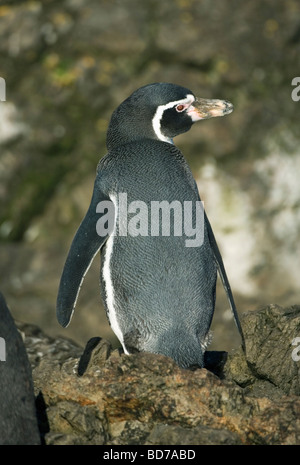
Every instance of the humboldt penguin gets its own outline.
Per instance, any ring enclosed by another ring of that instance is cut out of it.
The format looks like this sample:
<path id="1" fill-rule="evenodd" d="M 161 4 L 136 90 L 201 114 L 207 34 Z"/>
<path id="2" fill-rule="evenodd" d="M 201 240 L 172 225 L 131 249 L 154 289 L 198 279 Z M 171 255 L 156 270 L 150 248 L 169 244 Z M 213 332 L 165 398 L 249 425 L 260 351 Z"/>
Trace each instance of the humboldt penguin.
<path id="1" fill-rule="evenodd" d="M 204 367 L 204 355 L 209 339 L 209 332 L 215 306 L 217 270 L 220 275 L 243 342 L 243 336 L 231 290 L 220 253 L 198 192 L 197 186 L 190 169 L 181 151 L 174 145 L 173 140 L 176 136 L 189 130 L 195 122 L 232 113 L 233 105 L 225 100 L 196 98 L 193 92 L 181 86 L 169 83 L 153 83 L 140 88 L 134 92 L 113 112 L 107 132 L 107 153 L 99 162 L 90 206 L 73 239 L 62 273 L 57 300 L 57 319 L 65 328 L 70 322 L 84 277 L 97 253 L 101 253 L 101 267 L 100 276 L 101 294 L 111 328 L 118 338 L 126 354 L 142 351 L 166 355 L 172 358 L 181 368 Z"/>

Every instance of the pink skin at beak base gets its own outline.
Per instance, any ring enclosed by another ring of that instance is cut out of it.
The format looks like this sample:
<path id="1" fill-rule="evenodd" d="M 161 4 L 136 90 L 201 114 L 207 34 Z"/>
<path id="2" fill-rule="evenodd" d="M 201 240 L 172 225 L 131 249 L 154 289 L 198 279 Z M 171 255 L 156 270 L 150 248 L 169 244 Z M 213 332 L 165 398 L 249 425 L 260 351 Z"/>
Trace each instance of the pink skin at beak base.
<path id="1" fill-rule="evenodd" d="M 199 98 L 194 101 L 187 111 L 187 114 L 191 117 L 193 122 L 199 121 L 203 119 L 207 119 L 213 117 L 218 117 L 223 116 L 232 112 L 233 110 L 233 105 L 229 102 L 225 100 L 213 99 L 203 99 Z"/>

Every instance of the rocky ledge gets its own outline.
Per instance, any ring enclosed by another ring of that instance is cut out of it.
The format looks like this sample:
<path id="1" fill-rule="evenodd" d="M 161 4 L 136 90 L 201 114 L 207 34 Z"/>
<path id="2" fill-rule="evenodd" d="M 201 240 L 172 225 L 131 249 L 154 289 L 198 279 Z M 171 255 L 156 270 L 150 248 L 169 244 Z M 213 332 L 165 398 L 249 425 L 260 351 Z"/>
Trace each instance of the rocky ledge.
<path id="1" fill-rule="evenodd" d="M 206 352 L 206 368 L 193 371 L 181 369 L 168 357 L 146 353 L 126 355 L 112 349 L 108 342 L 100 338 L 91 338 L 84 351 L 71 341 L 48 338 L 39 329 L 28 325 L 18 325 L 25 336 L 24 340 L 33 371 L 33 378 L 41 433 L 46 444 L 161 445 L 235 444 L 300 444 L 300 358 L 298 351 L 300 332 L 300 305 L 284 309 L 274 304 L 260 310 L 244 313 L 242 320 L 246 343 L 246 354 L 240 349 L 230 354 L 223 352 Z"/>
<path id="2" fill-rule="evenodd" d="M 10 329 L 6 363 L 1 363 L 1 382 L 0 402 L 4 408 L 0 420 L 0 443 L 28 443 L 61 444 L 136 445 L 275 444 L 300 444 L 300 305 L 284 309 L 275 305 L 270 305 L 260 310 L 246 313 L 241 318 L 246 344 L 246 354 L 240 348 L 229 354 L 225 352 L 206 352 L 206 368 L 193 370 L 180 369 L 169 357 L 146 353 L 127 355 L 113 349 L 108 341 L 97 337 L 91 339 L 84 350 L 71 340 L 47 337 L 38 327 L 17 322 L 18 332 L 3 299 L 1 303 L 1 331 L 5 330 L 4 321 Z M 22 355 L 22 371 L 18 365 L 22 350 L 30 363 L 26 364 Z M 10 412 L 7 396 L 14 405 L 14 418 Z M 9 365 L 9 358 L 13 359 L 15 364 Z M 26 413 L 23 403 L 26 397 Z M 34 437 L 30 438 L 31 430 Z"/>

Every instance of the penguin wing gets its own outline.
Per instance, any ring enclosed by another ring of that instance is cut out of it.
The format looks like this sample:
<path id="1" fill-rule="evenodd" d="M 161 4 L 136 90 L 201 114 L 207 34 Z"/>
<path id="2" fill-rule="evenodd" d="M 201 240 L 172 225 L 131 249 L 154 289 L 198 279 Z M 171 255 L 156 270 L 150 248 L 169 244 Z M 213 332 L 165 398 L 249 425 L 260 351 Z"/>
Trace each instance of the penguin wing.
<path id="1" fill-rule="evenodd" d="M 241 325 L 239 319 L 235 303 L 229 282 L 224 265 L 221 254 L 218 247 L 215 237 L 208 219 L 205 212 L 205 220 L 207 228 L 210 244 L 213 251 L 218 270 L 221 280 L 229 301 L 230 305 L 235 321 L 237 327 L 241 337 L 243 350 L 245 351 L 245 342 L 243 333 Z"/>
<path id="2" fill-rule="evenodd" d="M 106 241 L 112 229 L 107 228 L 106 233 L 100 231 L 101 227 L 98 227 L 98 222 L 108 216 L 108 212 L 104 215 L 102 210 L 107 209 L 110 215 L 110 225 L 114 224 L 114 204 L 100 189 L 96 180 L 93 194 L 89 208 L 73 239 L 64 267 L 61 278 L 58 293 L 56 311 L 58 321 L 64 328 L 68 325 L 72 317 L 73 313 L 83 280 L 94 258 Z M 102 226 L 106 222 L 102 221 Z"/>

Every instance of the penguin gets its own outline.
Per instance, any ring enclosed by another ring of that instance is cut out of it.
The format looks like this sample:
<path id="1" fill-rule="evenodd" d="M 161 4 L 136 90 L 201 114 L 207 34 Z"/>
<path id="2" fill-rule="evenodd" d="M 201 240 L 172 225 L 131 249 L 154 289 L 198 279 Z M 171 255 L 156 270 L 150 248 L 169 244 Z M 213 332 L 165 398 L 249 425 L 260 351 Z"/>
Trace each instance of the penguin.
<path id="1" fill-rule="evenodd" d="M 174 144 L 173 139 L 191 128 L 194 123 L 208 118 L 226 115 L 233 111 L 233 105 L 225 100 L 196 98 L 192 91 L 177 84 L 158 82 L 141 87 L 119 105 L 113 113 L 108 127 L 106 143 L 108 151 L 97 166 L 94 188 L 89 208 L 74 237 L 62 272 L 57 299 L 57 320 L 64 328 L 68 325 L 72 316 L 83 280 L 95 256 L 100 252 L 101 258 L 100 284 L 101 294 L 111 328 L 118 338 L 126 355 L 141 351 L 160 354 L 170 357 L 182 368 L 204 367 L 204 352 L 210 340 L 210 328 L 215 307 L 217 271 L 219 271 L 244 346 L 244 339 L 234 300 L 221 256 L 210 224 L 204 208 L 201 215 L 201 200 L 196 182 L 182 153 Z M 160 211 L 159 226 L 151 224 L 153 206 L 162 206 L 163 202 L 170 210 Z M 198 232 L 202 239 L 194 242 L 190 239 L 192 230 Z M 178 228 L 186 218 L 192 219 L 189 228 Z M 170 226 L 166 234 L 162 234 L 163 222 Z M 127 218 L 124 212 L 124 201 L 126 196 Z M 190 214 L 186 213 L 188 205 Z"/>

